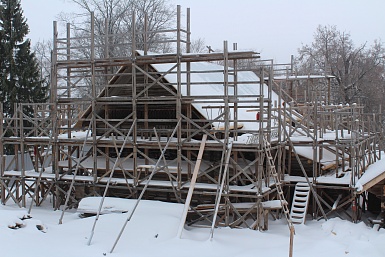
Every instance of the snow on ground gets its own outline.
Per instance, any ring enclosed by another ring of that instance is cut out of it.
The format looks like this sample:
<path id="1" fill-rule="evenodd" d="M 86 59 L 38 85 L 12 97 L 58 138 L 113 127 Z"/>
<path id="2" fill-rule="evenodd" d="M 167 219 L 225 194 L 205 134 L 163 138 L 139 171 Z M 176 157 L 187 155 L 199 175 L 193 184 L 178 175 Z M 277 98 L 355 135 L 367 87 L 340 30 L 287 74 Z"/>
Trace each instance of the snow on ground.
<path id="1" fill-rule="evenodd" d="M 289 231 L 285 220 L 269 221 L 269 231 L 257 231 L 246 229 L 219 228 L 215 230 L 213 240 L 209 240 L 209 228 L 186 227 L 182 235 L 182 240 L 176 237 L 183 206 L 179 204 L 164 203 L 156 201 L 141 201 L 131 220 L 125 230 L 113 253 L 110 251 L 129 213 L 113 213 L 101 215 L 96 224 L 95 233 L 90 246 L 86 245 L 96 217 L 81 218 L 75 211 L 65 213 L 62 225 L 57 224 L 62 211 L 53 211 L 51 207 L 33 207 L 31 214 L 32 218 L 24 219 L 27 211 L 14 206 L 0 206 L 0 247 L 1 256 L 11 257 L 15 256 L 64 257 L 80 256 L 84 257 L 111 256 L 164 256 L 168 257 L 179 256 L 241 257 L 248 256 L 288 256 L 289 244 Z M 356 224 L 336 218 L 325 221 L 309 221 L 304 225 L 296 226 L 296 234 L 294 240 L 294 257 L 343 256 L 358 257 L 367 256 L 376 257 L 384 256 L 385 250 L 385 229 L 378 230 L 366 226 L 363 222 Z M 123 200 L 114 209 L 132 210 L 135 200 Z M 7 226 L 16 222 L 21 223 L 21 228 L 11 229 Z M 100 202 L 96 201 L 94 207 L 88 201 L 87 208 L 98 208 Z M 44 228 L 43 232 L 37 229 L 37 225 Z"/>

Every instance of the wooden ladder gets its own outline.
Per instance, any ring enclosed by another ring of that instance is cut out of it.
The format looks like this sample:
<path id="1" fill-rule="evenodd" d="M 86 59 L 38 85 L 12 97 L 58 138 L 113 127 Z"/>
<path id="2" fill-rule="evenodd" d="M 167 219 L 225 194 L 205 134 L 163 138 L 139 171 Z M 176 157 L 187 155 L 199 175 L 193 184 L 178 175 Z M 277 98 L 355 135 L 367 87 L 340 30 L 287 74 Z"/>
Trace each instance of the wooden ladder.
<path id="1" fill-rule="evenodd" d="M 306 216 L 310 193 L 310 187 L 308 183 L 304 182 L 298 182 L 295 187 L 295 190 L 290 215 L 293 222 L 293 223 L 298 224 L 304 224 Z"/>
<path id="2" fill-rule="evenodd" d="M 274 180 L 277 191 L 278 199 L 280 200 L 283 212 L 290 228 L 294 227 L 293 226 L 293 223 L 290 214 L 287 201 L 285 199 L 283 190 L 281 180 L 276 170 L 273 158 L 271 152 L 271 146 L 265 136 L 263 138 L 263 148 L 266 155 L 266 158 L 267 168 L 269 172 L 272 176 Z"/>

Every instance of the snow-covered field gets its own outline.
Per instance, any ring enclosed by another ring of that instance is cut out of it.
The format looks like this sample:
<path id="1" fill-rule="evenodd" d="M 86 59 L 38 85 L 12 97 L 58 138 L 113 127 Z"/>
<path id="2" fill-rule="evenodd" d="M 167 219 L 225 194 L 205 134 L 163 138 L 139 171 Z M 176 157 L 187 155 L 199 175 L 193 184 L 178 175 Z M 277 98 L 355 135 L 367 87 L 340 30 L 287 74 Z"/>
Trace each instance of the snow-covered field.
<path id="1" fill-rule="evenodd" d="M 57 224 L 62 211 L 53 211 L 51 207 L 34 207 L 31 213 L 32 219 L 21 219 L 27 215 L 27 210 L 21 209 L 15 206 L 0 206 L 0 256 L 8 257 L 17 256 L 61 257 L 78 256 L 86 257 L 109 256 L 163 256 L 167 257 L 202 256 L 233 256 L 289 256 L 289 230 L 285 220 L 269 221 L 269 230 L 263 232 L 244 229 L 217 228 L 214 233 L 214 238 L 210 240 L 210 228 L 185 227 L 181 239 L 176 236 L 183 209 L 183 205 L 149 201 L 141 201 L 131 220 L 127 225 L 113 253 L 109 253 L 130 211 L 123 213 L 117 213 L 113 210 L 109 212 L 108 208 L 104 208 L 106 214 L 100 216 L 96 224 L 95 231 L 91 245 L 87 244 L 96 217 L 82 218 L 74 211 L 65 213 L 62 225 Z M 363 222 L 356 224 L 336 218 L 325 221 L 307 221 L 305 225 L 296 226 L 296 234 L 294 238 L 294 256 L 299 257 L 331 256 L 336 257 L 340 256 L 361 257 L 365 256 L 376 257 L 385 256 L 385 229 L 377 230 L 367 226 Z M 134 200 L 123 200 L 124 209 L 132 210 Z M 12 229 L 8 227 L 19 223 L 20 228 Z M 87 206 L 84 208 L 98 208 L 98 206 Z"/>

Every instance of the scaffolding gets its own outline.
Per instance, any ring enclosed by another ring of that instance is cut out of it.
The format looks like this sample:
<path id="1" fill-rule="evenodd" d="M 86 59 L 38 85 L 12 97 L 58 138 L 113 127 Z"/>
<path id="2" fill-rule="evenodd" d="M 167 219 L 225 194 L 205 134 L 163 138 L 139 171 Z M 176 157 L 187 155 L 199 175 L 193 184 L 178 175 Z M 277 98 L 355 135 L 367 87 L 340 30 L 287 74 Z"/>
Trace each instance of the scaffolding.
<path id="1" fill-rule="evenodd" d="M 68 209 L 76 206 L 79 200 L 88 196 L 113 196 L 127 198 L 143 197 L 149 199 L 184 203 L 192 186 L 187 224 L 203 224 L 267 229 L 268 214 L 278 218 L 281 211 L 288 212 L 287 206 L 291 200 L 290 190 L 296 183 L 305 179 L 313 191 L 312 213 L 314 217 L 345 209 L 358 198 L 354 193 L 354 181 L 364 172 L 366 167 L 380 158 L 377 147 L 381 136 L 377 115 L 364 113 L 360 105 L 348 106 L 332 105 L 329 98 L 311 86 L 323 80 L 330 84 L 331 76 L 294 76 L 290 65 L 281 65 L 291 72 L 278 77 L 273 61 L 260 60 L 259 53 L 252 51 L 229 50 L 228 43 L 224 42 L 222 52 L 190 53 L 190 10 L 187 8 L 186 23 L 182 26 L 181 9 L 178 5 L 176 28 L 165 31 L 148 31 L 146 25 L 141 33 L 135 27 L 136 21 L 133 15 L 131 38 L 140 40 L 119 41 L 119 45 L 112 45 L 114 34 L 96 35 L 92 15 L 90 36 L 82 39 L 81 49 L 90 54 L 88 58 L 77 56 L 78 49 L 68 24 L 65 38 L 60 38 L 54 22 L 54 40 L 50 102 L 45 104 L 16 104 L 14 117 L 3 117 L 0 129 L 2 135 L 1 200 L 4 205 L 11 199 L 20 206 L 26 206 L 28 201 L 39 206 L 47 198 L 52 199 L 54 208 Z M 150 33 L 168 34 L 155 44 L 174 44 L 175 53 L 150 53 L 146 39 Z M 301 102 L 292 91 L 287 94 L 287 84 L 293 89 L 300 80 L 308 84 L 306 102 Z M 129 49 L 126 56 L 110 57 L 109 50 L 115 48 Z M 346 175 L 350 178 L 341 182 L 323 180 L 321 176 L 332 173 L 336 180 Z M 308 147 L 313 154 L 310 159 L 297 152 L 300 147 Z M 334 162 L 321 163 L 325 152 L 334 154 Z M 250 69 L 240 64 L 244 61 L 254 64 Z M 13 154 L 5 156 L 6 149 L 13 149 Z M 209 88 L 215 88 L 218 92 L 207 94 Z M 330 131 L 334 131 L 335 138 L 326 137 Z M 353 213 L 353 220 L 358 219 L 358 211 Z"/>

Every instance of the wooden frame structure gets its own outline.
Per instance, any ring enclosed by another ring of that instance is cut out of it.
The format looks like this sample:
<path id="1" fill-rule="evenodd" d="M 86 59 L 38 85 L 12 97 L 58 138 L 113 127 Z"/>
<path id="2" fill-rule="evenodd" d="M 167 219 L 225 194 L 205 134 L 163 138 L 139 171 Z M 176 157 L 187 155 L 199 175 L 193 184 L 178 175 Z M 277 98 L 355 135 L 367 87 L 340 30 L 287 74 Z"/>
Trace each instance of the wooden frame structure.
<path id="1" fill-rule="evenodd" d="M 1 171 L 1 200 L 4 205 L 10 199 L 23 207 L 29 202 L 38 205 L 48 197 L 52 197 L 55 208 L 76 206 L 78 200 L 86 196 L 101 195 L 135 198 L 141 193 L 146 198 L 184 203 L 191 185 L 194 185 L 188 224 L 199 222 L 233 227 L 266 228 L 267 213 L 283 208 L 288 203 L 283 196 L 281 184 L 286 188 L 304 179 L 311 185 L 313 194 L 312 212 L 315 217 L 344 208 L 356 199 L 354 192 L 354 179 L 379 158 L 377 147 L 381 131 L 377 126 L 378 116 L 364 114 L 360 106 L 333 106 L 329 102 L 325 105 L 317 90 L 309 88 L 312 93 L 305 106 L 296 101 L 294 96 L 286 93 L 285 85 L 306 81 L 311 84 L 333 78 L 322 76 L 305 78 L 286 74 L 284 78 L 275 76 L 273 62 L 259 61 L 259 54 L 253 51 L 230 51 L 225 40 L 222 52 L 202 53 L 190 53 L 190 13 L 188 8 L 186 26 L 182 27 L 181 10 L 178 5 L 176 28 L 165 31 L 136 31 L 134 15 L 131 39 L 139 35 L 146 39 L 150 33 L 166 33 L 172 36 L 158 44 L 166 43 L 175 45 L 175 53 L 158 54 L 150 53 L 147 42 L 126 42 L 116 46 L 109 44 L 112 34 L 96 35 L 92 17 L 89 37 L 82 39 L 84 50 L 88 51 L 90 58 L 78 58 L 75 53 L 80 49 L 74 44 L 69 25 L 65 38 L 59 38 L 55 22 L 50 104 L 17 104 L 14 118 L 3 117 L 0 129 L 2 136 L 0 150 L 13 149 L 13 155 L 2 160 Z M 348 172 L 346 167 L 352 167 L 349 183 L 324 182 L 320 177 L 333 169 L 335 178 Z M 194 90 L 198 86 L 220 85 L 222 92 L 216 95 L 195 94 Z M 312 148 L 311 170 L 303 165 L 304 157 L 295 151 L 302 146 Z M 326 167 L 321 164 L 323 149 L 335 153 L 335 163 Z M 113 47 L 125 47 L 131 51 L 127 56 L 109 57 L 108 50 Z M 245 71 L 239 64 L 243 59 L 254 63 L 258 69 Z M 195 80 L 196 75 L 213 74 L 216 79 L 208 82 Z M 238 93 L 246 86 L 255 88 L 257 93 L 245 95 Z M 256 119 L 244 118 L 239 114 L 245 110 L 257 114 Z M 242 71 L 254 74 L 253 79 L 242 80 Z M 335 137 L 331 139 L 324 138 L 325 132 L 335 130 Z M 208 68 L 199 69 L 201 63 L 209 63 Z M 280 200 L 279 207 L 268 204 Z M 290 190 L 286 190 L 286 199 L 290 200 Z M 347 193 L 334 195 L 334 190 Z M 208 113 L 204 116 L 197 106 Z M 273 98 L 273 88 L 279 98 Z M 357 219 L 357 213 L 353 212 L 353 220 Z M 105 42 L 102 47 L 95 42 Z M 352 135 L 347 138 L 343 133 Z M 100 58 L 98 52 L 104 53 Z"/>
<path id="2" fill-rule="evenodd" d="M 287 75 L 278 77 L 273 81 L 278 88 L 286 88 L 292 94 L 286 94 L 285 99 L 290 102 L 289 113 L 294 111 L 301 114 L 300 118 L 291 120 L 294 126 L 288 127 L 287 134 L 291 142 L 287 146 L 292 149 L 288 153 L 297 155 L 297 151 L 302 148 L 307 149 L 312 154 L 302 155 L 300 159 L 288 158 L 287 173 L 287 179 L 288 185 L 303 181 L 303 176 L 308 177 L 315 190 L 313 197 L 317 194 L 327 215 L 331 213 L 343 213 L 347 217 L 355 221 L 359 220 L 361 213 L 367 202 L 366 196 L 357 194 L 355 186 L 357 181 L 365 172 L 368 166 L 381 159 L 381 143 L 383 136 L 383 127 L 381 123 L 381 114 L 366 113 L 362 112 L 364 107 L 358 104 L 347 105 L 337 104 L 331 104 L 330 89 L 330 81 L 332 77 L 328 76 L 324 77 L 324 81 L 319 82 L 320 76 L 299 76 Z M 304 99 L 298 101 L 298 93 L 292 93 L 301 82 L 306 85 L 306 89 L 302 90 Z M 321 211 L 314 203 L 312 212 L 316 218 Z M 325 154 L 331 154 L 334 160 L 322 161 Z M 324 86 L 324 90 L 317 87 L 321 82 Z"/>

